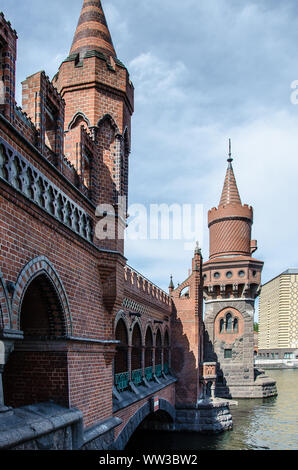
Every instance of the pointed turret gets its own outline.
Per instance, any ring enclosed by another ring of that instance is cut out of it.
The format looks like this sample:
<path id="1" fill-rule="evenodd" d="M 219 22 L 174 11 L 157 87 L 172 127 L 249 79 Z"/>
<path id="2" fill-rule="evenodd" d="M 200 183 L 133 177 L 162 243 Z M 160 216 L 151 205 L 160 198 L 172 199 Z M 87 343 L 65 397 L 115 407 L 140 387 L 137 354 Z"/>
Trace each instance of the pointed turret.
<path id="1" fill-rule="evenodd" d="M 229 140 L 229 151 L 228 166 L 226 175 L 223 189 L 220 201 L 219 206 L 223 206 L 229 204 L 242 204 L 237 185 L 236 180 L 233 169 L 232 164 L 233 159 L 231 155 L 231 140 Z"/>
<path id="2" fill-rule="evenodd" d="M 109 30 L 107 24 L 104 12 L 100 0 L 84 0 L 83 6 L 71 48 L 70 55 L 79 53 L 81 55 L 89 51 L 97 51 L 109 56 L 116 57 L 116 53 L 114 48 Z"/>
<path id="3" fill-rule="evenodd" d="M 171 274 L 169 288 L 169 289 L 171 293 L 174 289 L 173 277 Z"/>
<path id="4" fill-rule="evenodd" d="M 208 213 L 208 224 L 210 231 L 210 258 L 226 256 L 238 255 L 250 256 L 252 252 L 251 239 L 251 228 L 253 221 L 253 208 L 245 204 L 242 205 L 232 165 L 233 159 L 231 155 L 231 141 L 229 141 L 229 150 L 228 167 L 220 202 L 218 208 L 211 209 Z"/>

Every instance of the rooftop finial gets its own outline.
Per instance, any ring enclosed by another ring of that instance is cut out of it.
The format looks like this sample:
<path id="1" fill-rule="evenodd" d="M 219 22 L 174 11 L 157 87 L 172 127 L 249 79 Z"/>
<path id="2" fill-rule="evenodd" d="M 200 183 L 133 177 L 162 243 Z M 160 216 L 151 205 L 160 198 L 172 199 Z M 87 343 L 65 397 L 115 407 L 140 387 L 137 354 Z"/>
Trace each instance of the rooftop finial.
<path id="1" fill-rule="evenodd" d="M 231 144 L 231 139 L 229 139 L 229 155 L 228 162 L 231 163 L 232 163 L 233 159 L 232 157 Z"/>
<path id="2" fill-rule="evenodd" d="M 169 289 L 174 290 L 173 276 L 171 274 L 170 281 Z"/>
<path id="3" fill-rule="evenodd" d="M 198 240 L 196 243 L 195 254 L 201 254 L 201 251 Z"/>

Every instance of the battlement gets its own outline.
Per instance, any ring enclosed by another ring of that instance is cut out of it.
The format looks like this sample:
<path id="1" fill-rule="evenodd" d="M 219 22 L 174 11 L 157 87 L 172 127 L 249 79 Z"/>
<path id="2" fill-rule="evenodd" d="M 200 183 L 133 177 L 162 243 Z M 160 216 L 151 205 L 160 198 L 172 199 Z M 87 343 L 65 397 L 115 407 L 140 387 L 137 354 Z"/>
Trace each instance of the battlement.
<path id="1" fill-rule="evenodd" d="M 129 266 L 126 266 L 124 272 L 125 285 L 125 289 L 129 290 L 134 293 L 151 302 L 158 304 L 164 308 L 169 309 L 171 306 L 171 300 L 168 294 L 146 278 L 135 270 Z"/>
<path id="2" fill-rule="evenodd" d="M 222 219 L 229 218 L 238 218 L 236 217 L 247 219 L 253 223 L 253 207 L 246 204 L 241 205 L 239 204 L 229 204 L 224 206 L 219 206 L 218 208 L 214 207 L 208 211 L 208 222 L 209 228 L 211 224 L 216 222 Z"/>
<path id="3" fill-rule="evenodd" d="M 12 34 L 15 38 L 16 39 L 18 38 L 16 30 L 12 28 L 10 21 L 6 20 L 5 17 L 4 13 L 1 10 L 0 15 L 0 28 L 4 27 L 8 28 L 10 34 Z"/>

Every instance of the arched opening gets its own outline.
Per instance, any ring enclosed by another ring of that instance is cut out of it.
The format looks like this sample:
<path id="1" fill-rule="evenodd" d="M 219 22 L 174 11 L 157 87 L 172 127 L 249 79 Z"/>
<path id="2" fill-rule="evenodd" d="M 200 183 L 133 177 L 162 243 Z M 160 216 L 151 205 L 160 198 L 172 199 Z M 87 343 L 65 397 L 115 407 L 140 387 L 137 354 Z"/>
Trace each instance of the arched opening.
<path id="1" fill-rule="evenodd" d="M 132 338 L 131 362 L 131 379 L 133 384 L 137 386 L 141 384 L 143 376 L 142 365 L 142 340 L 141 331 L 139 325 L 136 323 L 133 329 Z"/>
<path id="2" fill-rule="evenodd" d="M 114 363 L 115 383 L 118 392 L 122 392 L 128 388 L 129 381 L 128 362 L 128 337 L 127 330 L 124 320 L 120 319 L 117 324 L 115 335 L 115 339 L 121 343 L 117 347 Z"/>
<path id="3" fill-rule="evenodd" d="M 233 331 L 233 323 L 232 316 L 229 312 L 226 316 L 226 330 L 229 334 L 230 333 Z"/>
<path id="4" fill-rule="evenodd" d="M 57 347 L 58 341 L 66 336 L 66 326 L 64 314 L 60 299 L 54 285 L 46 274 L 40 274 L 31 281 L 24 294 L 20 309 L 20 326 L 24 334 L 24 340 L 15 344 L 15 350 L 10 356 L 4 369 L 3 384 L 6 405 L 16 407 L 53 400 L 54 402 L 68 406 L 68 380 L 67 351 Z"/>
<path id="5" fill-rule="evenodd" d="M 165 332 L 164 341 L 164 363 L 163 367 L 164 373 L 167 375 L 169 373 L 170 361 L 170 343 L 168 331 Z"/>
<path id="6" fill-rule="evenodd" d="M 155 373 L 156 377 L 160 377 L 162 374 L 162 338 L 160 330 L 158 328 L 156 335 L 156 339 L 155 358 Z"/>
<path id="7" fill-rule="evenodd" d="M 224 332 L 225 322 L 224 324 L 224 319 L 221 319 L 220 322 L 220 333 L 223 333 Z"/>
<path id="8" fill-rule="evenodd" d="M 185 287 L 184 287 L 180 293 L 180 298 L 187 298 L 187 300 L 190 296 L 190 288 L 191 287 L 187 286 Z"/>
<path id="9" fill-rule="evenodd" d="M 125 449 L 130 451 L 138 449 L 147 450 L 148 452 L 148 442 L 150 442 L 150 450 L 157 448 L 158 449 L 163 447 L 159 447 L 159 433 L 162 433 L 164 439 L 164 432 L 169 429 L 170 426 L 173 421 L 172 417 L 164 410 L 158 410 L 160 411 L 150 413 L 142 422 L 137 428 L 131 437 L 125 448 Z"/>
<path id="10" fill-rule="evenodd" d="M 147 330 L 145 338 L 145 377 L 148 382 L 153 380 L 153 338 L 152 331 L 150 327 L 148 327 Z"/>
<path id="11" fill-rule="evenodd" d="M 233 324 L 233 331 L 234 333 L 238 333 L 239 327 L 239 323 L 237 318 L 235 318 Z"/>

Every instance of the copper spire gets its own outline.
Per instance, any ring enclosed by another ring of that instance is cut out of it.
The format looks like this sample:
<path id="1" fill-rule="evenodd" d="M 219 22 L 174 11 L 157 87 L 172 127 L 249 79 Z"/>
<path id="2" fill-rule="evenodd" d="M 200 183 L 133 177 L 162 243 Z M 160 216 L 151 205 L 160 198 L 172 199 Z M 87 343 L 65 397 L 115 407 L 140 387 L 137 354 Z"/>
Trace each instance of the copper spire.
<path id="1" fill-rule="evenodd" d="M 109 30 L 107 24 L 104 12 L 100 0 L 84 0 L 84 1 L 71 49 L 70 54 L 81 53 L 81 54 L 86 52 L 95 50 L 103 53 L 106 55 L 116 57 L 116 53 L 114 48 Z"/>
<path id="2" fill-rule="evenodd" d="M 229 139 L 229 150 L 228 167 L 226 175 L 223 189 L 219 205 L 222 206 L 229 204 L 240 204 L 241 206 L 241 201 L 236 181 L 232 165 L 233 157 L 232 159 L 231 144 L 231 139 Z"/>

